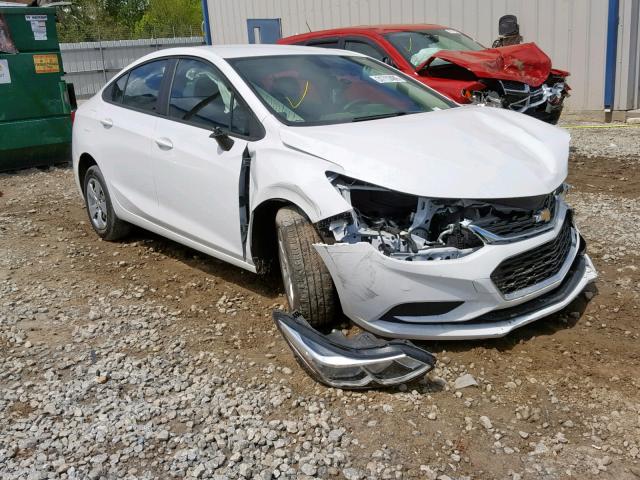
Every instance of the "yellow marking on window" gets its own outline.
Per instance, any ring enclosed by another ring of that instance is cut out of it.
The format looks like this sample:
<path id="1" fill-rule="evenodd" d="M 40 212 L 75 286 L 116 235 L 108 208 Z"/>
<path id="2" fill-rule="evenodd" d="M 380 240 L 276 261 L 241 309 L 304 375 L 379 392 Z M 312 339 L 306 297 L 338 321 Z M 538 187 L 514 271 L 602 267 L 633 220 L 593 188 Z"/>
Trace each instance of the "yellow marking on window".
<path id="1" fill-rule="evenodd" d="M 298 108 L 305 98 L 307 94 L 309 85 L 309 81 L 306 81 L 304 92 L 303 91 L 302 95 L 298 101 L 294 103 L 289 97 L 285 97 L 288 102 L 289 102 L 290 106 L 294 109 Z"/>
<path id="2" fill-rule="evenodd" d="M 411 52 L 412 50 L 412 36 L 410 36 L 409 39 L 409 44 L 408 48 L 406 47 L 405 46 L 405 50 L 407 50 L 407 52 Z"/>

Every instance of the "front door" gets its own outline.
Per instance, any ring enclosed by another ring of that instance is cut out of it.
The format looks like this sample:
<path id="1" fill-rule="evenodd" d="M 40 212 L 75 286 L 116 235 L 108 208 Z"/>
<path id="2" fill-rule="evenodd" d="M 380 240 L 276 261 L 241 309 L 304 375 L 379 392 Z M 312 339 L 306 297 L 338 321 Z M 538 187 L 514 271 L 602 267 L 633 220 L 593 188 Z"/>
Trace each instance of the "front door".
<path id="1" fill-rule="evenodd" d="M 254 44 L 274 44 L 282 37 L 281 32 L 281 18 L 275 19 L 247 19 L 248 37 L 249 43 Z"/>
<path id="2" fill-rule="evenodd" d="M 197 59 L 183 58 L 178 61 L 169 94 L 167 117 L 157 119 L 155 140 L 152 146 L 154 153 L 154 170 L 158 195 L 160 217 L 165 227 L 183 236 L 238 260 L 243 260 L 243 248 L 241 239 L 239 205 L 239 183 L 242 160 L 248 141 L 241 137 L 248 137 L 248 110 L 230 87 L 227 81 L 213 65 Z M 210 136 L 215 126 L 229 132 L 235 143 L 227 152 Z"/>

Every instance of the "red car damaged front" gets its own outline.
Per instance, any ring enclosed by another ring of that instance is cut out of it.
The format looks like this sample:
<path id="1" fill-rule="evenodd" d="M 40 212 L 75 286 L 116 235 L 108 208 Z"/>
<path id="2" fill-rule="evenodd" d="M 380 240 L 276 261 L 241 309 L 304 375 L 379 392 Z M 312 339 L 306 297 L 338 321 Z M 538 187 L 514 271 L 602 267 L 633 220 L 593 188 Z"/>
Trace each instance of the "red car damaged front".
<path id="1" fill-rule="evenodd" d="M 351 50 L 366 54 L 395 67 L 461 104 L 471 103 L 510 109 L 530 115 L 550 123 L 556 123 L 560 116 L 565 98 L 570 90 L 565 80 L 570 73 L 552 68 L 550 58 L 534 44 L 530 43 L 487 49 L 468 36 L 454 29 L 439 25 L 421 24 L 417 25 L 388 25 L 349 27 L 306 33 L 281 39 L 277 43 L 303 45 Z"/>
<path id="2" fill-rule="evenodd" d="M 553 69 L 549 57 L 533 43 L 472 51 L 441 50 L 416 67 L 416 72 L 424 79 L 426 83 L 459 103 L 472 103 L 505 108 L 529 114 L 546 121 L 556 123 L 560 115 L 564 99 L 568 94 L 569 88 L 565 80 L 569 73 L 561 70 Z"/>

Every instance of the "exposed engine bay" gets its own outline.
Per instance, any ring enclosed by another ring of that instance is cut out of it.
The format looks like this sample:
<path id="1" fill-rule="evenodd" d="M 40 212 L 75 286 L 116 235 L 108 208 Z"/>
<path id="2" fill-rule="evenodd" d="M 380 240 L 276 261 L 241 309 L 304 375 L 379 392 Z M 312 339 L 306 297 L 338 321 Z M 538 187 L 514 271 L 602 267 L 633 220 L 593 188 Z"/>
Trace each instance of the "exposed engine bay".
<path id="1" fill-rule="evenodd" d="M 428 198 L 400 193 L 335 174 L 328 174 L 334 186 L 353 207 L 352 211 L 318 222 L 319 231 L 327 243 L 347 243 L 368 242 L 386 256 L 407 261 L 430 261 L 460 258 L 482 248 L 485 244 L 507 242 L 537 234 L 550 228 L 556 211 L 557 196 L 564 194 L 565 186 L 547 195 L 523 198 L 482 200 Z"/>

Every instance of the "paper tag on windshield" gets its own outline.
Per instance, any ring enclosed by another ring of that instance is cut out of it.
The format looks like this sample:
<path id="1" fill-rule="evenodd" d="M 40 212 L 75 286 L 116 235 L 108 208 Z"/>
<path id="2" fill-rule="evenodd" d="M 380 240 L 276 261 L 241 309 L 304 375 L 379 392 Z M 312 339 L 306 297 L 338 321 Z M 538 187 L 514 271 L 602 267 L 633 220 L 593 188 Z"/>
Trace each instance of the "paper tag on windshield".
<path id="1" fill-rule="evenodd" d="M 406 80 L 396 75 L 388 74 L 386 75 L 372 75 L 369 77 L 380 83 L 402 83 L 406 82 Z"/>
<path id="2" fill-rule="evenodd" d="M 453 34 L 459 34 L 459 32 L 455 30 L 451 29 L 445 29 L 446 32 Z"/>

